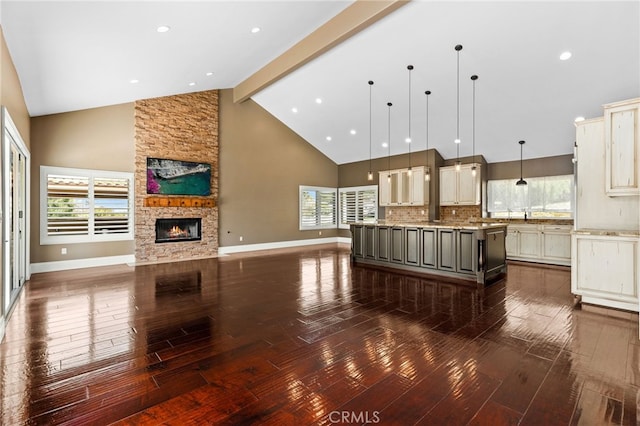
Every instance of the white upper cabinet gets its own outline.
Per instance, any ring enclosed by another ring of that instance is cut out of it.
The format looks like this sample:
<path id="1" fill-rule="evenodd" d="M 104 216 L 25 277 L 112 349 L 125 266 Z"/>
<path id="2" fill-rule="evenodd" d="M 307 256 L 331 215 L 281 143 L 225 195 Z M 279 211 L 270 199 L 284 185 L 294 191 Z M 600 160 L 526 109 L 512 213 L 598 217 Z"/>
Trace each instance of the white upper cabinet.
<path id="1" fill-rule="evenodd" d="M 389 175 L 389 171 L 380 171 L 379 174 L 379 188 L 378 186 L 379 204 L 381 206 L 385 206 L 390 205 L 391 195 L 391 187 Z"/>
<path id="2" fill-rule="evenodd" d="M 619 196 L 640 195 L 638 168 L 640 141 L 640 128 L 639 124 L 640 106 L 640 98 L 604 105 L 604 114 L 606 159 L 605 190 L 608 196 Z"/>
<path id="3" fill-rule="evenodd" d="M 383 171 L 379 171 L 379 206 L 421 206 L 429 203 L 429 186 L 425 179 L 425 166 L 418 166 L 412 167 L 410 173 L 408 168 L 395 170 Z"/>
<path id="4" fill-rule="evenodd" d="M 439 171 L 440 177 L 440 206 L 456 205 L 458 200 L 458 177 L 454 167 L 440 167 Z"/>
<path id="5" fill-rule="evenodd" d="M 640 213 L 638 199 L 637 197 L 612 197 L 606 192 L 605 183 L 605 177 L 607 173 L 605 147 L 605 132 L 604 119 L 600 117 L 576 123 L 576 143 L 577 175 L 575 218 L 576 229 L 597 229 L 638 230 Z"/>
<path id="6" fill-rule="evenodd" d="M 440 206 L 459 205 L 479 205 L 481 202 L 481 194 L 480 190 L 481 184 L 481 165 L 479 164 L 462 164 L 459 171 L 454 170 L 456 166 L 440 167 L 439 171 L 440 175 Z M 475 165 L 477 174 L 473 177 L 472 168 Z"/>

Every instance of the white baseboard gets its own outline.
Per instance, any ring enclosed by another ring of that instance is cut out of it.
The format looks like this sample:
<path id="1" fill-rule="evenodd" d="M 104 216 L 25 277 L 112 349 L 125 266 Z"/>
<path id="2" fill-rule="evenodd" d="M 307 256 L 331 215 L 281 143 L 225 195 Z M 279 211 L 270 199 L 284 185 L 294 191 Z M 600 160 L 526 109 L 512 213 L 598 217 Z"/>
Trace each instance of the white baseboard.
<path id="1" fill-rule="evenodd" d="M 219 247 L 218 252 L 219 255 L 226 255 L 236 253 L 264 250 L 295 247 L 311 245 L 335 243 L 340 243 L 351 244 L 351 238 L 347 237 L 330 237 L 326 238 L 322 238 L 299 240 L 252 244 L 232 246 Z"/>
<path id="2" fill-rule="evenodd" d="M 128 255 L 101 257 L 72 260 L 35 263 L 30 264 L 30 273 L 36 273 L 49 272 L 102 266 L 106 266 L 122 264 L 136 265 L 135 255 Z M 297 247 L 311 245 L 337 243 L 351 244 L 351 238 L 347 237 L 329 237 L 323 238 L 287 241 L 243 245 L 222 247 L 219 247 L 218 254 L 220 256 L 236 253 L 283 248 Z"/>
<path id="3" fill-rule="evenodd" d="M 34 263 L 30 264 L 30 273 L 36 273 L 58 271 L 73 269 L 85 268 L 101 266 L 106 266 L 122 264 L 135 264 L 135 255 L 131 254 L 132 255 L 126 255 L 102 257 L 61 261 Z"/>

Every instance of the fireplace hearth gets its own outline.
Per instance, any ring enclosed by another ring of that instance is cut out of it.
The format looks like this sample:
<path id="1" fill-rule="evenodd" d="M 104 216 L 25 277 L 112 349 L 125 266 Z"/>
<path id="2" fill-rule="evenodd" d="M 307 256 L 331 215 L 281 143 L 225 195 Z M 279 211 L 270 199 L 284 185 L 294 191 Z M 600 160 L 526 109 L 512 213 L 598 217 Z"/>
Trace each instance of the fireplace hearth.
<path id="1" fill-rule="evenodd" d="M 158 243 L 177 242 L 190 241 L 197 241 L 201 240 L 201 218 L 164 218 L 162 219 L 156 219 L 155 228 L 156 237 L 155 242 Z"/>

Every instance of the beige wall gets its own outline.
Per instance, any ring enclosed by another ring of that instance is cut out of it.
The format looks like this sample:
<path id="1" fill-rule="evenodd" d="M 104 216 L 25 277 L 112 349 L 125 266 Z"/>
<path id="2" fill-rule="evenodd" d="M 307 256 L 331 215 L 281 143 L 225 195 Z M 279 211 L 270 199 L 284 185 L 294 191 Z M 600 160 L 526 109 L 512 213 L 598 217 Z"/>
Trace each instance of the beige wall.
<path id="1" fill-rule="evenodd" d="M 338 187 L 338 166 L 253 101 L 249 100 L 241 103 L 233 103 L 232 90 L 221 90 L 220 95 L 220 168 L 219 217 L 220 247 L 228 246 L 318 238 L 318 231 L 299 231 L 298 210 L 298 197 L 299 185 Z M 338 235 L 336 228 L 322 230 L 322 237 L 330 237 Z M 238 241 L 240 236 L 244 238 L 243 242 Z"/>
<path id="2" fill-rule="evenodd" d="M 573 155 L 569 154 L 565 155 L 524 160 L 522 166 L 522 173 L 524 178 L 531 177 L 537 177 L 573 174 L 573 165 L 572 161 Z M 488 164 L 488 179 L 494 180 L 499 179 L 513 179 L 520 178 L 520 161 L 510 161 L 508 162 L 492 163 Z"/>
<path id="3" fill-rule="evenodd" d="M 30 149 L 30 120 L 21 86 L 16 70 L 6 44 L 1 26 L 0 28 L 0 105 L 6 107 L 26 146 Z M 3 308 L 5 303 L 3 299 L 4 289 L 0 285 L 0 340 L 3 334 L 4 316 Z M 3 276 L 2 264 L 0 261 L 0 276 Z M 2 188 L 0 185 L 0 198 L 2 198 Z"/>
<path id="4" fill-rule="evenodd" d="M 31 263 L 81 259 L 106 256 L 129 255 L 134 253 L 134 241 L 55 245 L 40 245 L 40 165 L 63 167 L 134 172 L 134 103 L 118 105 L 31 118 L 32 155 L 31 172 Z M 61 247 L 67 247 L 67 255 L 60 255 Z"/>
<path id="5" fill-rule="evenodd" d="M 3 35 L 0 31 L 0 104 L 6 107 L 19 132 L 28 148 L 30 147 L 30 120 L 20 82 L 15 68 Z"/>
<path id="6" fill-rule="evenodd" d="M 220 111 L 219 138 L 220 142 L 219 199 L 219 246 L 226 246 L 318 238 L 318 231 L 298 231 L 298 186 L 303 185 L 338 187 L 338 166 L 251 100 L 238 104 L 233 104 L 231 90 L 221 90 L 220 95 Z M 134 136 L 134 103 L 32 118 L 32 209 L 31 238 L 33 263 L 130 254 L 134 253 L 134 242 L 120 242 L 66 245 L 69 254 L 60 255 L 61 245 L 40 246 L 39 241 L 39 165 L 126 171 L 134 172 L 135 145 Z M 322 230 L 322 237 L 338 236 L 337 229 Z M 239 242 L 239 236 L 243 236 L 245 241 Z"/>

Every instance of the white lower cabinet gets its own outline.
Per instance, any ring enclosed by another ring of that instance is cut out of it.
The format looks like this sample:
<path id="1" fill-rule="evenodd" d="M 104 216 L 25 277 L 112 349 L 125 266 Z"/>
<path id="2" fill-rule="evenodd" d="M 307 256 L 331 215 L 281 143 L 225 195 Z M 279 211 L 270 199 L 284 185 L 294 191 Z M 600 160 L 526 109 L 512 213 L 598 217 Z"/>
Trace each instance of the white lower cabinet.
<path id="1" fill-rule="evenodd" d="M 637 267 L 638 257 L 638 238 L 633 236 L 598 235 L 586 234 L 574 234 L 572 238 L 572 258 L 571 285 L 572 293 L 582 297 L 582 302 L 638 312 L 638 290 L 639 272 Z"/>
<path id="2" fill-rule="evenodd" d="M 571 231 L 572 227 L 569 225 L 549 225 L 527 224 L 519 224 L 515 225 L 509 225 L 506 241 L 506 250 L 508 259 L 569 266 L 571 263 Z"/>

